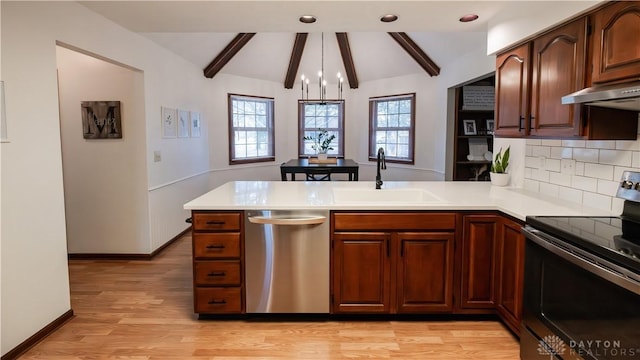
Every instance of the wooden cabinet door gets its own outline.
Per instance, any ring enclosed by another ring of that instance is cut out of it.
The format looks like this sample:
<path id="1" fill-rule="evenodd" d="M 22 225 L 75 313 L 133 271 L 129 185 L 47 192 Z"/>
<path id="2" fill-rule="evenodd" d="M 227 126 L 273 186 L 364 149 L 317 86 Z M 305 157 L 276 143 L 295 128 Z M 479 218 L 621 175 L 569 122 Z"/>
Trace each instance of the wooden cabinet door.
<path id="1" fill-rule="evenodd" d="M 560 99 L 564 96 L 584 88 L 586 84 L 585 75 L 587 19 L 583 17 L 535 39 L 533 43 L 531 108 L 530 135 L 535 136 L 580 136 L 582 128 L 581 119 L 581 105 L 562 105 Z"/>
<path id="2" fill-rule="evenodd" d="M 397 242 L 396 253 L 398 258 L 396 278 L 397 308 L 397 313 L 420 313 L 453 311 L 453 282 L 454 232 L 399 232 L 397 236 Z"/>
<path id="3" fill-rule="evenodd" d="M 496 257 L 498 237 L 498 225 L 500 217 L 496 215 L 465 215 L 463 221 L 462 251 L 461 274 L 461 294 L 460 307 L 465 308 L 495 308 L 495 286 L 497 270 L 497 261 Z"/>
<path id="4" fill-rule="evenodd" d="M 391 251 L 391 234 L 382 232 L 367 232 L 357 233 L 334 233 L 333 240 L 333 297 L 332 305 L 333 313 L 388 313 L 390 309 L 390 283 Z"/>
<path id="5" fill-rule="evenodd" d="M 531 68 L 529 63 L 531 47 L 529 42 L 512 50 L 498 55 L 496 59 L 496 102 L 495 125 L 495 135 L 505 137 L 520 137 L 526 135 L 526 131 L 528 122 L 530 99 L 529 94 L 529 81 Z"/>
<path id="6" fill-rule="evenodd" d="M 503 218 L 501 222 L 498 241 L 498 255 L 499 259 L 498 272 L 498 284 L 497 288 L 496 301 L 498 313 L 508 326 L 515 332 L 519 334 L 522 315 L 522 301 L 524 266 L 524 251 L 525 239 L 521 232 L 521 226 L 509 219 Z"/>
<path id="7" fill-rule="evenodd" d="M 628 79 L 640 79 L 640 3 L 631 1 L 614 2 L 593 14 L 594 21 L 593 44 L 593 59 L 592 82 L 597 83 Z"/>

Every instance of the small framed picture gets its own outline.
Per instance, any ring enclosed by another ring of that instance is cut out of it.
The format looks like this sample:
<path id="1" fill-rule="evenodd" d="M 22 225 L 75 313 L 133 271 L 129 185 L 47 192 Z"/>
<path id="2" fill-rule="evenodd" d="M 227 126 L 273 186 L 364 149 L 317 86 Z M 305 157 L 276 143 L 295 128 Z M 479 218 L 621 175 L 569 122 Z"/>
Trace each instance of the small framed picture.
<path id="1" fill-rule="evenodd" d="M 191 124 L 190 129 L 191 137 L 200 137 L 201 135 L 201 129 L 200 116 L 199 112 L 197 112 L 191 111 L 190 118 Z"/>
<path id="2" fill-rule="evenodd" d="M 464 135 L 476 135 L 477 133 L 475 120 L 463 120 L 463 123 Z"/>
<path id="3" fill-rule="evenodd" d="M 178 137 L 189 137 L 190 127 L 189 111 L 185 110 L 178 110 Z"/>
<path id="4" fill-rule="evenodd" d="M 493 133 L 494 131 L 494 119 L 487 119 L 486 122 L 486 131 L 489 133 Z"/>
<path id="5" fill-rule="evenodd" d="M 177 135 L 177 121 L 178 113 L 176 109 L 162 107 L 162 134 L 163 138 L 175 138 Z"/>

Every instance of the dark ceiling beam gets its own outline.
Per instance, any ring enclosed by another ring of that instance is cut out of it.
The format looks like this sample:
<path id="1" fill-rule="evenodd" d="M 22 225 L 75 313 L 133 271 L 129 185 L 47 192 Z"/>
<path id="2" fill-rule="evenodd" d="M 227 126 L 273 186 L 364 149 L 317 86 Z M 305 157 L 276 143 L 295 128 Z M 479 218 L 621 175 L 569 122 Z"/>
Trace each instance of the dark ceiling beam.
<path id="1" fill-rule="evenodd" d="M 436 76 L 440 74 L 440 69 L 420 47 L 404 32 L 391 32 L 387 33 L 420 65 L 430 76 Z"/>
<path id="2" fill-rule="evenodd" d="M 308 33 L 297 33 L 295 39 L 284 83 L 284 87 L 287 89 L 293 88 L 296 79 L 296 75 L 298 71 L 301 59 L 306 42 Z"/>
<path id="3" fill-rule="evenodd" d="M 357 89 L 359 85 L 356 73 L 355 66 L 352 56 L 350 47 L 347 35 L 347 33 L 337 32 L 336 36 L 339 48 L 341 53 L 342 59 L 346 73 L 350 88 Z"/>
<path id="4" fill-rule="evenodd" d="M 239 33 L 216 57 L 204 70 L 204 75 L 208 78 L 212 78 L 235 56 L 249 41 L 256 33 Z"/>

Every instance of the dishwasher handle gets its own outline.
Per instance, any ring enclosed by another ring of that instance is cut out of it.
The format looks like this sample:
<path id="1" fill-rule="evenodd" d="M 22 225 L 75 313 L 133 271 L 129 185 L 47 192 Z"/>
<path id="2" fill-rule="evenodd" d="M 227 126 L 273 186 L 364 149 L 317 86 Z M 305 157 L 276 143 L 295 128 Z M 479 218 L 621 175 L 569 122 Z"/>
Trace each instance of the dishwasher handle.
<path id="1" fill-rule="evenodd" d="M 328 219 L 324 216 L 302 215 L 290 215 L 286 216 L 249 216 L 248 218 L 249 222 L 257 224 L 282 225 L 312 225 L 325 223 L 324 222 Z"/>

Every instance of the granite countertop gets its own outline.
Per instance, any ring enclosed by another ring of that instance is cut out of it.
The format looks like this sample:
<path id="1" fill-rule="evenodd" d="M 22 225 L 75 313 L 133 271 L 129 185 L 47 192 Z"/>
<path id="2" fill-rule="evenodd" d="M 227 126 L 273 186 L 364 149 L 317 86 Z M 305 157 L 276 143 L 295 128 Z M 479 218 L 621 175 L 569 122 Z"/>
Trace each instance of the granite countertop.
<path id="1" fill-rule="evenodd" d="M 375 181 L 343 182 L 232 181 L 222 185 L 185 204 L 183 209 L 192 210 L 292 210 L 313 209 L 338 210 L 497 210 L 524 221 L 527 215 L 596 216 L 615 216 L 619 215 L 603 210 L 591 208 L 526 191 L 519 188 L 493 186 L 488 182 L 457 182 L 431 181 L 419 182 L 385 181 L 382 190 L 375 190 Z"/>

